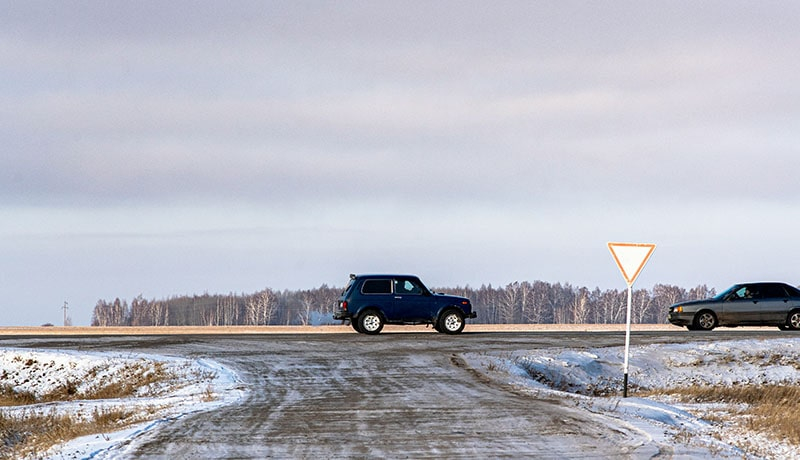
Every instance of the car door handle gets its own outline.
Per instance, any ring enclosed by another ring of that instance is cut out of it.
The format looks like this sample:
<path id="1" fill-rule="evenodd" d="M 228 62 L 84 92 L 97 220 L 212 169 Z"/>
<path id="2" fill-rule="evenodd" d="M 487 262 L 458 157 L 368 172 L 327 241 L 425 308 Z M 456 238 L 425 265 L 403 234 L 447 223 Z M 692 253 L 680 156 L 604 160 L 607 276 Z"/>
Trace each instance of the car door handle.
<path id="1" fill-rule="evenodd" d="M 393 298 L 398 299 L 402 299 L 402 296 L 396 296 Z"/>

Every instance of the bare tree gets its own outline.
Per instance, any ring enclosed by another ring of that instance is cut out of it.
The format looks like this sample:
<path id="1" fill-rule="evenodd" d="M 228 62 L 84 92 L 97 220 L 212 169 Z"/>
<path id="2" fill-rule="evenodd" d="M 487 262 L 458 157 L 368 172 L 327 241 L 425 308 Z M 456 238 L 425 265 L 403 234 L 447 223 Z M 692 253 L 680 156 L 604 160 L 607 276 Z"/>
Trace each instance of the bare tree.
<path id="1" fill-rule="evenodd" d="M 632 323 L 640 324 L 646 322 L 645 319 L 650 315 L 653 304 L 649 291 L 645 289 L 639 289 L 632 292 L 631 324 Z"/>
<path id="2" fill-rule="evenodd" d="M 513 323 L 519 303 L 520 291 L 519 282 L 515 282 L 507 285 L 503 290 L 498 300 L 498 322 L 505 324 Z"/>
<path id="3" fill-rule="evenodd" d="M 704 283 L 703 285 L 699 285 L 694 288 L 690 289 L 688 293 L 688 300 L 698 300 L 710 298 L 716 296 L 716 290 L 713 288 L 709 288 Z"/>
<path id="4" fill-rule="evenodd" d="M 276 306 L 274 293 L 270 289 L 266 289 L 250 296 L 248 296 L 245 302 L 245 323 L 251 325 L 269 325 Z"/>
<path id="5" fill-rule="evenodd" d="M 589 293 L 588 289 L 584 287 L 579 289 L 575 294 L 571 303 L 571 307 L 573 323 L 578 324 L 584 324 L 588 322 L 590 308 L 589 299 Z"/>

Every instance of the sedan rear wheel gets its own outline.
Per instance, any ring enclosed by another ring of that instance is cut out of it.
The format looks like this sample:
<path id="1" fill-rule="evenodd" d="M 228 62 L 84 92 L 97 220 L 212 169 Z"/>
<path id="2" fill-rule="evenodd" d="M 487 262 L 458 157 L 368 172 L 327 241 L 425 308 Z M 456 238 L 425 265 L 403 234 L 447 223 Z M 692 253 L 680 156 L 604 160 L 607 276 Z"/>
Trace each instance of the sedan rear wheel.
<path id="1" fill-rule="evenodd" d="M 795 330 L 800 330 L 800 310 L 795 310 L 790 313 L 787 320 L 787 324 L 790 329 Z"/>
<path id="2" fill-rule="evenodd" d="M 706 310 L 700 312 L 695 316 L 694 321 L 694 326 L 696 330 L 700 330 L 707 331 L 713 330 L 717 325 L 717 319 L 713 312 Z"/>

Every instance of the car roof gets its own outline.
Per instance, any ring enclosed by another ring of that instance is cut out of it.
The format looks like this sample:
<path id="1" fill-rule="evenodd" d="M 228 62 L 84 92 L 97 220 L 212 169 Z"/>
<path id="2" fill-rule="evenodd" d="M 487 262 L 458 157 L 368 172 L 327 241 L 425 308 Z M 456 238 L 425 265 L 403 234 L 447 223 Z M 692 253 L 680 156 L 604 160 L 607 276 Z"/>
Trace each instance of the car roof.
<path id="1" fill-rule="evenodd" d="M 407 278 L 419 278 L 415 275 L 407 274 L 361 274 L 355 275 L 357 274 L 351 274 L 352 279 L 359 278 L 357 279 L 374 278 L 396 278 L 400 277 Z"/>
<path id="2" fill-rule="evenodd" d="M 747 285 L 756 285 L 775 284 L 790 286 L 793 286 L 789 283 L 777 281 L 756 281 L 754 282 L 747 282 L 737 283 L 736 285 L 742 286 Z"/>

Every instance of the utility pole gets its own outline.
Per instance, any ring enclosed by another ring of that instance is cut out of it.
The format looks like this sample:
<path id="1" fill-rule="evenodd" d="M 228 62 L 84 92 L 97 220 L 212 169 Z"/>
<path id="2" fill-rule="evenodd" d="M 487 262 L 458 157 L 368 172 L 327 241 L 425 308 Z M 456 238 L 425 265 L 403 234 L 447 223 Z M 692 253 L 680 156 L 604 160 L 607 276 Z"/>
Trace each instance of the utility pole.
<path id="1" fill-rule="evenodd" d="M 63 310 L 63 324 L 65 327 L 69 324 L 67 324 L 68 317 L 67 313 L 68 309 L 68 302 L 64 300 L 64 304 L 62 308 Z"/>

